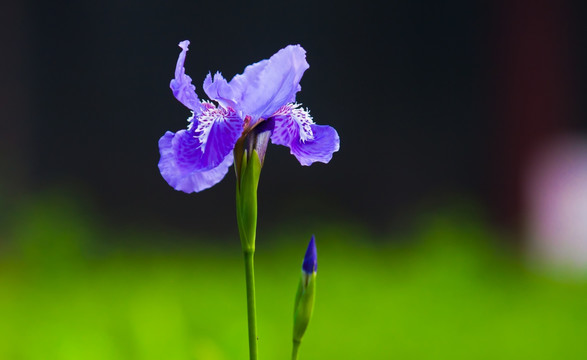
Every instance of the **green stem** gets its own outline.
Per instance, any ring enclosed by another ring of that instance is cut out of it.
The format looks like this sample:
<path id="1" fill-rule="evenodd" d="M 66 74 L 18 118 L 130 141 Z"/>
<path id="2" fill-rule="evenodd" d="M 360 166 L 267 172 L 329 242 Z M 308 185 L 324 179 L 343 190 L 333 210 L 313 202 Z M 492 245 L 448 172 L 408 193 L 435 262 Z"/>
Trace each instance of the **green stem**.
<path id="1" fill-rule="evenodd" d="M 301 343 L 301 341 L 294 340 L 293 343 L 292 356 L 292 360 L 296 360 L 298 359 L 298 355 L 299 347 Z"/>
<path id="2" fill-rule="evenodd" d="M 246 277 L 247 299 L 248 324 L 249 340 L 249 344 L 250 360 L 257 360 L 257 339 L 256 308 L 255 291 L 254 268 L 254 251 L 244 251 L 245 269 Z"/>

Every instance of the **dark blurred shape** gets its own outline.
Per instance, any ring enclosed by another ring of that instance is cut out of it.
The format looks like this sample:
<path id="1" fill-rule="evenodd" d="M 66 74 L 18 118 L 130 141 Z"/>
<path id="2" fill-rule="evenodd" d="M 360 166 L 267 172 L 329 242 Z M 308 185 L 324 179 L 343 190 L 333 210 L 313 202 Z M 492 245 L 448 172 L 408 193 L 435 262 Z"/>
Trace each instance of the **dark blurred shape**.
<path id="1" fill-rule="evenodd" d="M 496 217 L 502 225 L 510 229 L 520 229 L 524 211 L 523 200 L 524 174 L 533 155 L 542 145 L 570 129 L 576 111 L 572 78 L 577 72 L 574 61 L 573 44 L 578 34 L 574 33 L 575 10 L 569 0 L 504 0 L 496 3 L 495 35 L 491 46 L 495 63 L 493 84 L 495 125 L 494 140 L 492 144 L 494 157 L 490 175 L 495 183 L 489 199 L 494 206 Z"/>
<path id="2" fill-rule="evenodd" d="M 30 184 L 28 177 L 31 165 L 30 161 L 32 155 L 30 131 L 31 118 L 30 85 L 30 67 L 31 63 L 29 50 L 30 20 L 27 13 L 26 4 L 17 0 L 8 0 L 3 3 L 0 13 L 0 42 L 1 46 L 0 67 L 0 163 L 3 170 L 0 173 L 0 203 L 6 206 L 6 202 L 13 202 L 17 196 L 22 194 Z M 0 218 L 2 214 L 2 206 L 0 206 Z"/>

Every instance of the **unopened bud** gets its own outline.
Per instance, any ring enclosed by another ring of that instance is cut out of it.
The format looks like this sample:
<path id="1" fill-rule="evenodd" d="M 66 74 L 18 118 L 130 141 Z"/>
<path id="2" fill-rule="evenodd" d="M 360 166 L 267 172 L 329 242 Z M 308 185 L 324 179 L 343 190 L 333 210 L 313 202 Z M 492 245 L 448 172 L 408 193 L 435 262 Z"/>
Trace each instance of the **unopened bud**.
<path id="1" fill-rule="evenodd" d="M 301 278 L 296 296 L 294 308 L 294 318 L 293 341 L 299 343 L 302 339 L 311 318 L 314 304 L 317 269 L 317 253 L 314 235 L 312 237 L 306 252 L 302 266 Z"/>

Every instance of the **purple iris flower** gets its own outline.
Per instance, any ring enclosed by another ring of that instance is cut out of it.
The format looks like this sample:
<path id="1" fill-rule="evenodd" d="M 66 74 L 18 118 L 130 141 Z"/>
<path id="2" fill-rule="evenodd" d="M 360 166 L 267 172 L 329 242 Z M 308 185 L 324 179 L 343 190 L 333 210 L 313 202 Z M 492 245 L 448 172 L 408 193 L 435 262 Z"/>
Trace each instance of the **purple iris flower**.
<path id="1" fill-rule="evenodd" d="M 248 66 L 243 73 L 235 76 L 228 83 L 218 71 L 213 77 L 209 73 L 203 84 L 204 91 L 215 103 L 199 99 L 189 76 L 185 74 L 184 64 L 189 43 L 186 39 L 179 44 L 182 50 L 178 58 L 174 77 L 169 85 L 175 97 L 192 112 L 187 129 L 174 133 L 168 131 L 159 141 L 160 158 L 159 169 L 165 180 L 175 189 L 188 193 L 201 191 L 214 185 L 224 178 L 234 160 L 233 151 L 238 139 L 247 135 L 252 128 L 262 122 L 270 123 L 272 143 L 287 146 L 302 165 L 308 166 L 315 162 L 329 163 L 333 153 L 339 150 L 339 136 L 334 128 L 315 124 L 308 111 L 295 102 L 296 93 L 301 89 L 299 83 L 304 72 L 309 66 L 305 58 L 305 51 L 300 45 L 290 45 L 279 51 L 270 58 Z"/>

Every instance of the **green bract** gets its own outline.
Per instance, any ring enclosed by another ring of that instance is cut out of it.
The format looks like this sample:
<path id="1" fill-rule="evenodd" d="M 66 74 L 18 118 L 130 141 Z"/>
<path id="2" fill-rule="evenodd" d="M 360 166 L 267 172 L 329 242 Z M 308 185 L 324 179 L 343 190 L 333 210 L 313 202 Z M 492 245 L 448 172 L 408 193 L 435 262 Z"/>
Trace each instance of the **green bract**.
<path id="1" fill-rule="evenodd" d="M 317 272 L 315 272 L 308 274 L 302 271 L 302 273 L 296 296 L 294 307 L 294 318 L 293 341 L 299 343 L 301 341 L 310 321 L 312 315 L 314 304 Z"/>
<path id="2" fill-rule="evenodd" d="M 257 189 L 262 165 L 257 151 L 253 150 L 249 157 L 248 150 L 244 150 L 239 173 L 237 177 L 236 197 L 237 219 L 241 243 L 244 251 L 254 252 L 255 248 L 256 229 L 257 219 Z"/>

